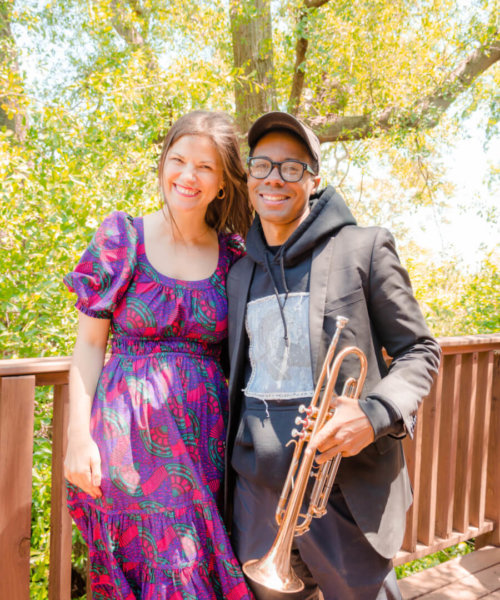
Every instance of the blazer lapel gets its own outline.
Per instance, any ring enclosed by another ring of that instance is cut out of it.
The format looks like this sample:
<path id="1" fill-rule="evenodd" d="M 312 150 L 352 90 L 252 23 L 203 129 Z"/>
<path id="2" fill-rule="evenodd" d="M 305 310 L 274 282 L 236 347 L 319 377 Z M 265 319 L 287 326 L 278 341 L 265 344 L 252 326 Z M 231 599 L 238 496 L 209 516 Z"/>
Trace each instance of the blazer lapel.
<path id="1" fill-rule="evenodd" d="M 247 269 L 243 270 L 238 281 L 238 301 L 235 308 L 231 309 L 228 318 L 233 323 L 230 323 L 230 337 L 229 342 L 231 373 L 229 388 L 229 398 L 231 402 L 235 395 L 234 388 L 240 378 L 241 371 L 244 367 L 243 352 L 244 354 L 244 333 L 246 308 L 250 285 L 255 267 L 255 263 L 252 262 Z"/>
<path id="2" fill-rule="evenodd" d="M 309 328 L 311 359 L 312 370 L 314 383 L 316 383 L 321 365 L 318 364 L 321 337 L 323 329 L 324 312 L 328 285 L 328 280 L 333 252 L 334 238 L 329 238 L 327 241 L 315 248 L 312 258 L 310 286 L 309 315 Z"/>

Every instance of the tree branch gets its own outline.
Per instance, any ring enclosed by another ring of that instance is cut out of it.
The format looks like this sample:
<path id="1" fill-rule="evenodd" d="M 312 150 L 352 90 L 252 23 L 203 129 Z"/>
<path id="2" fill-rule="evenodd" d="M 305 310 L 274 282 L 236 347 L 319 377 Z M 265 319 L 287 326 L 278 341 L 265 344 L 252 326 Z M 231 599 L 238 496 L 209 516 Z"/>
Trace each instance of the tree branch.
<path id="1" fill-rule="evenodd" d="M 145 11 L 144 7 L 142 7 L 139 1 L 140 0 L 128 0 L 128 3 L 137 16 L 142 17 L 146 16 L 145 15 Z"/>
<path id="2" fill-rule="evenodd" d="M 301 11 L 297 27 L 299 34 L 296 45 L 295 54 L 294 74 L 288 104 L 288 112 L 295 115 L 298 113 L 305 79 L 305 66 L 304 64 L 309 42 L 308 38 L 301 33 L 306 31 L 308 23 L 308 9 L 312 8 L 316 8 L 325 4 L 330 0 L 304 0 L 304 9 Z"/>
<path id="3" fill-rule="evenodd" d="M 126 43 L 135 48 L 143 48 L 148 59 L 147 66 L 148 70 L 153 71 L 158 70 L 158 63 L 145 39 L 137 27 L 131 24 L 123 4 L 122 0 L 111 0 L 112 16 L 112 24 L 115 30 Z M 147 19 L 146 12 L 137 0 L 127 0 L 127 2 L 137 17 L 141 19 Z"/>
<path id="4" fill-rule="evenodd" d="M 329 0 L 304 0 L 304 4 L 306 8 L 315 8 L 320 7 L 329 2 Z"/>
<path id="5" fill-rule="evenodd" d="M 348 140 L 356 140 L 381 135 L 384 131 L 388 131 L 398 125 L 402 125 L 410 129 L 427 129 L 435 127 L 443 114 L 457 98 L 467 88 L 492 65 L 500 60 L 500 36 L 497 31 L 492 41 L 477 49 L 467 58 L 459 64 L 433 92 L 418 100 L 409 108 L 391 106 L 378 115 L 315 117 L 306 120 L 317 134 L 321 142 L 328 142 Z"/>
<path id="6" fill-rule="evenodd" d="M 415 113 L 416 120 L 415 125 L 421 120 L 426 121 L 426 127 L 434 127 L 438 122 L 440 117 L 464 90 L 470 86 L 474 80 L 500 59 L 500 35 L 497 31 L 494 39 L 488 44 L 476 50 L 455 69 L 451 73 L 439 88 L 432 94 L 417 102 L 412 112 Z"/>
<path id="7" fill-rule="evenodd" d="M 145 40 L 136 28 L 127 22 L 127 16 L 122 3 L 118 0 L 111 0 L 111 6 L 113 13 L 112 20 L 113 26 L 118 34 L 130 45 L 137 46 L 142 46 L 145 44 Z"/>
<path id="8" fill-rule="evenodd" d="M 305 70 L 304 63 L 308 47 L 308 39 L 302 35 L 300 35 L 297 40 L 295 54 L 294 72 L 290 94 L 288 102 L 288 111 L 292 114 L 296 115 L 298 111 L 304 85 L 305 75 Z M 305 30 L 307 22 L 307 10 L 301 12 L 298 29 L 300 32 Z"/>

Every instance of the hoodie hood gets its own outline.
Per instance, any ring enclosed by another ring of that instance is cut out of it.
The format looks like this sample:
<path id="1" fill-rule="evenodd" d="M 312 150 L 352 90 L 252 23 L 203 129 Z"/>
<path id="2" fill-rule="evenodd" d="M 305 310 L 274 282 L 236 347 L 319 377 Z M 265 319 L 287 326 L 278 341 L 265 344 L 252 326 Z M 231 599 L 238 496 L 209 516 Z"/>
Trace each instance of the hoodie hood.
<path id="1" fill-rule="evenodd" d="M 309 255 L 316 246 L 326 237 L 332 237 L 343 227 L 347 225 L 356 225 L 356 220 L 342 198 L 331 185 L 310 196 L 311 212 L 280 248 L 271 261 L 280 262 L 285 268 L 298 263 L 304 256 Z M 248 234 L 246 242 L 247 254 L 258 264 L 266 266 L 268 250 L 259 216 L 257 214 Z"/>

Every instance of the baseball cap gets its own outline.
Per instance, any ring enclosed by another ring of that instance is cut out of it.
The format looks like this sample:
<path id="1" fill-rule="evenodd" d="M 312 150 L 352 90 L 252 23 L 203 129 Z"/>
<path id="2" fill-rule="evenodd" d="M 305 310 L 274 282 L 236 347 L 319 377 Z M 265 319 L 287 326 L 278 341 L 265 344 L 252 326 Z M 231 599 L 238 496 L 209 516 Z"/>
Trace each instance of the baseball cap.
<path id="1" fill-rule="evenodd" d="M 248 143 L 250 148 L 253 148 L 262 137 L 269 132 L 277 129 L 281 129 L 290 131 L 299 137 L 304 143 L 308 149 L 311 155 L 316 161 L 319 169 L 321 161 L 321 152 L 319 139 L 313 131 L 298 119 L 289 113 L 277 111 L 273 111 L 265 114 L 257 119 L 250 128 L 248 134 Z"/>

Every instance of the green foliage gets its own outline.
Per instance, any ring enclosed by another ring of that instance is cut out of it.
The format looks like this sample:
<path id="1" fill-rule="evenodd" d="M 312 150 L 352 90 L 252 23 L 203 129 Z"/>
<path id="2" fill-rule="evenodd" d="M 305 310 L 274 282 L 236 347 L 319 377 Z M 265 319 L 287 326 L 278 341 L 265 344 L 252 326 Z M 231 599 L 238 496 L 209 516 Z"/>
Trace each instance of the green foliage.
<path id="1" fill-rule="evenodd" d="M 398 579 L 406 577 L 438 565 L 454 558 L 465 555 L 474 551 L 474 540 L 468 540 L 467 542 L 463 542 L 432 554 L 420 559 L 395 567 L 396 574 Z"/>
<path id="2" fill-rule="evenodd" d="M 440 266 L 430 266 L 429 263 L 419 262 L 413 258 L 407 258 L 407 266 L 415 290 L 415 294 L 421 305 L 428 324 L 436 336 L 452 336 L 495 333 L 500 332 L 500 256 L 492 253 L 484 258 L 477 271 L 472 273 L 459 269 L 456 263 L 450 262 Z"/>

